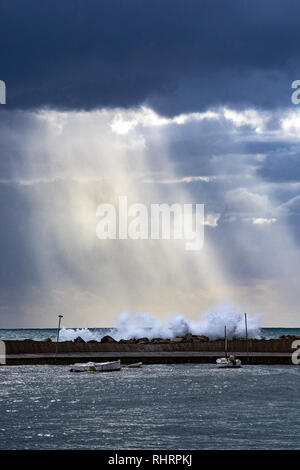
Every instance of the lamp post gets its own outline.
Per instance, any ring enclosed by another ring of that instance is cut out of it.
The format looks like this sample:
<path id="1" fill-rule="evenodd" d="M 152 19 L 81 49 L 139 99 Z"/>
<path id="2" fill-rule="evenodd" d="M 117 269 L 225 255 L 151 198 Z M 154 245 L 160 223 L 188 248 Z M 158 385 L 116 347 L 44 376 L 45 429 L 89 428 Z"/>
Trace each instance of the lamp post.
<path id="1" fill-rule="evenodd" d="M 57 336 L 56 345 L 55 360 L 55 364 L 56 364 L 58 349 L 59 336 L 60 330 L 61 320 L 63 317 L 63 315 L 58 315 L 58 323 Z"/>
<path id="2" fill-rule="evenodd" d="M 249 358 L 248 341 L 248 332 L 247 319 L 247 315 L 245 312 L 244 317 L 245 315 L 245 328 L 246 344 L 247 359 L 247 363 L 249 363 Z"/>

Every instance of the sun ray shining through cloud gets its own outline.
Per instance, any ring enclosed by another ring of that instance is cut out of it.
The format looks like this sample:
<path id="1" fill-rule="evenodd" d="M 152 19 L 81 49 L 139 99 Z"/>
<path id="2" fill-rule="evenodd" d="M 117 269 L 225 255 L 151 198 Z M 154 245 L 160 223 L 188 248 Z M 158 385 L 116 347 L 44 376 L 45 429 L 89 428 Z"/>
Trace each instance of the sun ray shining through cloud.
<path id="1" fill-rule="evenodd" d="M 73 325 L 110 324 L 121 310 L 146 311 L 163 318 L 180 312 L 195 320 L 204 311 L 221 302 L 228 302 L 254 313 L 264 313 L 264 322 L 280 322 L 283 311 L 286 321 L 292 322 L 297 310 L 296 303 L 286 311 L 285 291 L 292 300 L 294 287 L 299 279 L 299 250 L 290 230 L 286 217 L 292 204 L 278 199 L 278 185 L 270 184 L 260 174 L 267 158 L 263 153 L 251 148 L 254 142 L 270 139 L 269 128 L 270 114 L 221 108 L 203 113 L 194 113 L 165 118 L 149 108 L 143 107 L 137 109 L 100 109 L 88 112 L 44 110 L 13 113 L 15 132 L 4 135 L 6 113 L 0 131 L 2 141 L 7 145 L 14 145 L 14 151 L 18 158 L 1 183 L 3 187 L 13 187 L 30 208 L 26 223 L 29 238 L 26 242 L 35 262 L 36 279 L 32 281 L 33 296 L 20 296 L 20 303 L 26 315 L 35 315 L 37 323 L 44 324 L 44 309 L 62 309 L 72 313 Z M 97 206 L 104 202 L 116 204 L 121 195 L 126 195 L 130 203 L 205 203 L 205 248 L 199 253 L 186 253 L 180 241 L 118 240 L 99 241 L 95 234 Z M 271 129 L 274 141 L 287 129 L 288 114 Z M 282 293 L 274 306 L 274 289 Z M 282 287 L 278 288 L 278 280 L 282 278 Z"/>

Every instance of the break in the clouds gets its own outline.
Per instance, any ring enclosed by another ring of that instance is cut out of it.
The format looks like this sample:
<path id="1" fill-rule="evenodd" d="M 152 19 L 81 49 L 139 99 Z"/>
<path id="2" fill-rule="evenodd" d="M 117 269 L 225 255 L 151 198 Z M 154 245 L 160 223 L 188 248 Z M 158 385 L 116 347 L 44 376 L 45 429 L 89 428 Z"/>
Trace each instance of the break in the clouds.
<path id="1" fill-rule="evenodd" d="M 7 106 L 14 108 L 27 108 L 45 106 L 73 109 L 93 109 L 101 107 L 133 107 L 144 103 L 166 116 L 201 110 L 216 106 L 273 108 L 288 105 L 292 80 L 299 79 L 299 20 L 300 6 L 297 0 L 238 1 L 234 0 L 151 0 L 109 1 L 89 0 L 40 2 L 36 0 L 0 2 L 0 38 L 1 52 L 0 63 L 1 79 L 7 82 Z"/>
<path id="2" fill-rule="evenodd" d="M 149 312 L 163 320 L 177 312 L 196 320 L 202 312 L 222 302 L 234 304 L 239 310 L 261 314 L 265 325 L 296 325 L 298 316 L 300 205 L 300 108 L 291 104 L 292 82 L 300 78 L 299 18 L 300 6 L 297 0 L 245 1 L 220 0 L 184 1 L 164 0 L 98 1 L 90 0 L 41 2 L 12 0 L 0 3 L 0 79 L 6 82 L 7 104 L 0 109 L 0 198 L 1 215 L 0 312 L 3 326 L 49 326 L 49 318 L 63 311 L 70 326 L 111 325 L 119 311 Z M 96 207 L 103 202 L 115 203 L 120 195 L 127 195 L 129 202 L 155 203 L 194 202 L 205 204 L 205 244 L 201 252 L 186 252 L 180 241 L 114 240 L 99 241 L 96 236 Z"/>

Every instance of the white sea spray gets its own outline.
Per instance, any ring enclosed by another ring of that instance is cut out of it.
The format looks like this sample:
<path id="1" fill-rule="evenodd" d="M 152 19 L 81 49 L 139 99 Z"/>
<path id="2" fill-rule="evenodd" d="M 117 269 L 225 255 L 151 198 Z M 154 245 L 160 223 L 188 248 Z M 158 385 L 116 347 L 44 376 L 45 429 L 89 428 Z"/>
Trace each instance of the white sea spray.
<path id="1" fill-rule="evenodd" d="M 72 341 L 79 336 L 85 341 L 95 340 L 100 341 L 103 336 L 108 334 L 117 340 L 147 337 L 148 339 L 159 338 L 173 338 L 177 336 L 183 336 L 189 333 L 196 335 L 203 335 L 208 337 L 212 340 L 222 338 L 224 338 L 224 328 L 226 327 L 228 338 L 245 337 L 245 319 L 244 314 L 239 312 L 233 308 L 224 307 L 209 311 L 203 314 L 198 321 L 194 321 L 187 318 L 181 314 L 174 315 L 168 321 L 163 321 L 148 313 L 134 313 L 124 312 L 120 313 L 116 319 L 114 327 L 104 332 L 98 329 L 93 331 L 87 328 L 78 328 L 74 329 L 64 328 L 60 331 L 60 341 Z M 261 338 L 261 316 L 247 316 L 248 326 L 248 338 Z"/>

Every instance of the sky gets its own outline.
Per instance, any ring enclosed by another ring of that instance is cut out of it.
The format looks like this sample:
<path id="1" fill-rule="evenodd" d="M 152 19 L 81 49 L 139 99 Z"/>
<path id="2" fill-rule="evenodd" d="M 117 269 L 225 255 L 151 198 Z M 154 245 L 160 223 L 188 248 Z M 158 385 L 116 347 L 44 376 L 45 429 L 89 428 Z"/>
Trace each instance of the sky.
<path id="1" fill-rule="evenodd" d="M 0 105 L 0 203 L 1 213 L 0 248 L 0 324 L 2 328 L 55 327 L 57 313 L 63 313 L 66 326 L 111 326 L 120 312 L 147 312 L 163 321 L 178 312 L 195 321 L 206 311 L 224 306 L 261 315 L 263 326 L 299 326 L 300 240 L 300 106 L 292 103 L 292 82 L 300 79 L 299 15 L 300 5 L 297 0 L 196 0 L 86 0 L 39 2 L 35 0 L 0 0 L 0 79 L 6 83 L 6 104 Z M 197 203 L 205 205 L 205 243 L 202 251 L 186 251 L 177 240 L 99 240 L 96 236 L 96 207 L 102 203 L 115 203 L 122 194 L 132 203 Z"/>

